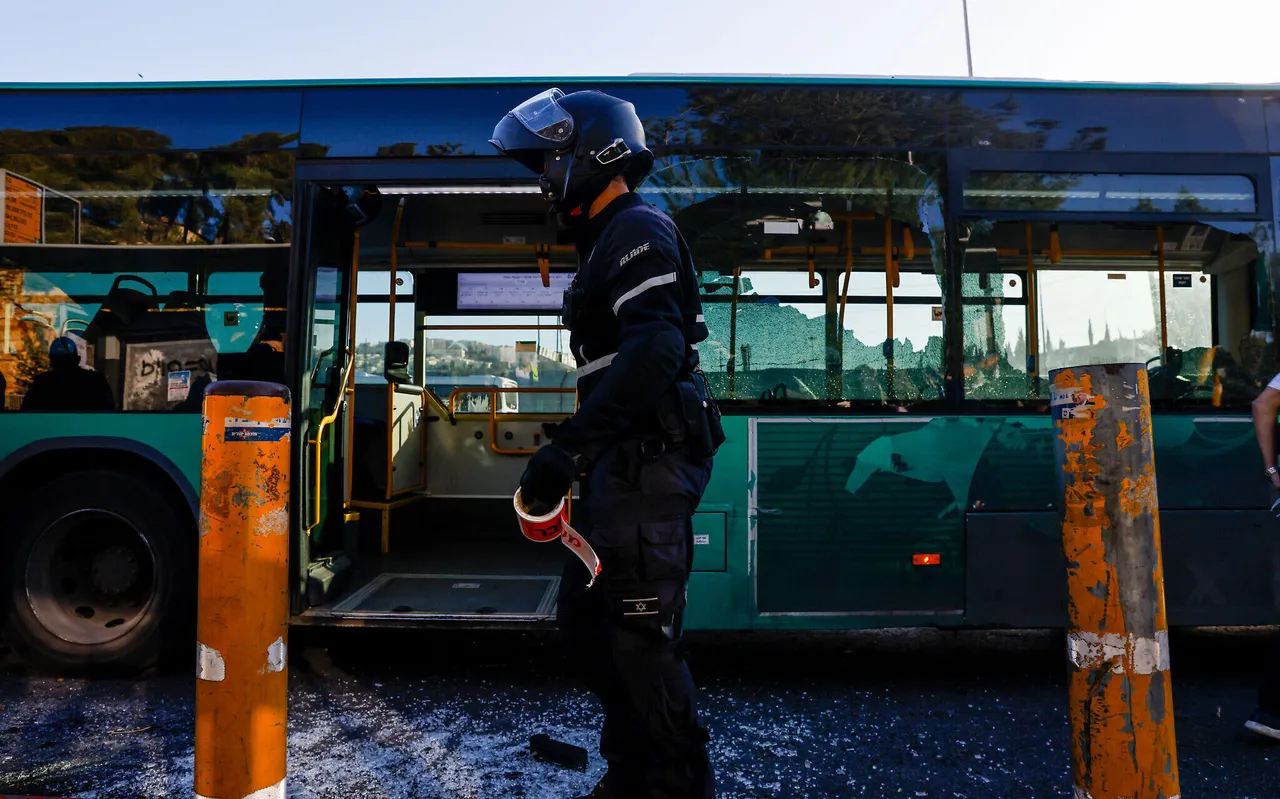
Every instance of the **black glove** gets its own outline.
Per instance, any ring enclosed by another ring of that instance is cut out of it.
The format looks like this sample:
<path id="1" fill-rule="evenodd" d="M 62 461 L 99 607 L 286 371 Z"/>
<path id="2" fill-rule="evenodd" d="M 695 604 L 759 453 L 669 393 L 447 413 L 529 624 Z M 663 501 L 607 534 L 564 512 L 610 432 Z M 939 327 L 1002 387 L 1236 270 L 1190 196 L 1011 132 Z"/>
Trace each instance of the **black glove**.
<path id="1" fill-rule="evenodd" d="M 550 444 L 541 448 L 531 457 L 520 483 L 521 498 L 526 510 L 535 515 L 544 515 L 552 510 L 569 491 L 578 471 L 573 454 L 561 446 Z"/>

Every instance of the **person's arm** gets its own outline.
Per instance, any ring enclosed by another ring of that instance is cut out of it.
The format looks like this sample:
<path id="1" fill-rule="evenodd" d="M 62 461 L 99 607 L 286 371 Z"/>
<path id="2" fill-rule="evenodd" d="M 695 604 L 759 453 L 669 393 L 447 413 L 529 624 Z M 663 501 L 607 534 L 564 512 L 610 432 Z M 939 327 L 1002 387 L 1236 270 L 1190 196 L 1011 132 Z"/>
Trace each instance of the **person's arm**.
<path id="1" fill-rule="evenodd" d="M 1276 468 L 1276 444 L 1275 433 L 1278 413 L 1280 415 L 1280 389 L 1269 385 L 1252 403 L 1252 414 L 1257 442 L 1273 486 L 1280 490 L 1280 472 L 1271 471 Z"/>
<path id="2" fill-rule="evenodd" d="M 668 391 L 680 371 L 685 355 L 679 274 L 681 264 L 674 239 L 664 228 L 644 228 L 637 235 L 618 238 L 623 242 L 612 248 L 608 281 L 613 312 L 617 315 L 620 328 L 619 349 L 594 390 L 571 418 L 558 430 L 553 440 L 590 461 L 648 415 L 652 414 L 664 392 Z"/>

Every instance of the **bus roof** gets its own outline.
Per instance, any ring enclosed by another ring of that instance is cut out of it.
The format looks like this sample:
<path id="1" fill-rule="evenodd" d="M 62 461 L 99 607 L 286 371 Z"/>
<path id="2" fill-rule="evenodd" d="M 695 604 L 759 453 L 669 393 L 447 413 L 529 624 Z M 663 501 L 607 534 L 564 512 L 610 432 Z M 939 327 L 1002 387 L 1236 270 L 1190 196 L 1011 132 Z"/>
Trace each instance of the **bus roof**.
<path id="1" fill-rule="evenodd" d="M 1208 83 L 1204 84 L 1103 82 L 1099 81 L 1058 81 L 1022 78 L 993 78 L 748 73 L 636 73 L 623 76 L 377 78 L 331 79 L 302 79 L 235 81 L 151 82 L 0 83 L 0 91 L 120 90 L 227 89 L 463 86 L 619 84 L 745 84 L 829 86 L 892 86 L 958 88 L 996 88 L 1102 90 L 1273 92 L 1280 90 L 1280 84 Z"/>

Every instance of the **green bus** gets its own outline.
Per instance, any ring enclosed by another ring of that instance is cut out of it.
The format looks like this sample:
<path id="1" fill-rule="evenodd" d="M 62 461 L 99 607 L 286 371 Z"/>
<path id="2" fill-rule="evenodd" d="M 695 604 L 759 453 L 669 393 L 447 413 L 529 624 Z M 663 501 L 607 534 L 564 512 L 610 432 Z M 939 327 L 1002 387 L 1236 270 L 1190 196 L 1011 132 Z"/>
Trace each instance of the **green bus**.
<path id="1" fill-rule="evenodd" d="M 1150 370 L 1169 619 L 1174 626 L 1274 624 L 1280 604 L 1280 541 L 1250 423 L 1249 402 L 1276 372 L 1277 185 L 1280 180 L 1280 89 L 1262 86 L 1143 86 L 956 80 L 657 75 L 610 78 L 296 82 L 190 85 L 0 85 L 0 362 L 5 412 L 0 413 L 0 611 L 8 645 L 40 667 L 141 669 L 171 650 L 188 655 L 192 638 L 202 388 L 219 379 L 284 382 L 293 392 L 292 622 L 299 625 L 534 627 L 552 625 L 564 549 L 520 537 L 510 501 L 526 458 L 574 407 L 575 363 L 557 312 L 577 259 L 527 173 L 486 144 L 496 119 L 537 90 L 598 88 L 631 100 L 645 120 L 657 164 L 639 193 L 675 219 L 695 252 L 711 336 L 700 352 L 725 414 L 728 437 L 696 520 L 689 628 L 801 630 L 894 626 L 1055 628 L 1067 618 L 1046 376 L 1056 367 L 1123 360 Z M 112 408 L 72 391 L 26 395 L 56 340 L 80 353 L 79 377 L 110 386 Z M 357 223 L 346 210 L 358 195 L 367 214 Z"/>

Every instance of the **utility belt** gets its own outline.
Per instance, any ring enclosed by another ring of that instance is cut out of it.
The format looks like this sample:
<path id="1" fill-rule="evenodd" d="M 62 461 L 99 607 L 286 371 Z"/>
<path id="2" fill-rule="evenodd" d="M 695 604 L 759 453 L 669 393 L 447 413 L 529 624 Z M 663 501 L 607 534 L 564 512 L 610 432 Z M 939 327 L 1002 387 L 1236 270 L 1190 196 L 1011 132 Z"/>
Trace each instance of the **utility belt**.
<path id="1" fill-rule="evenodd" d="M 640 437 L 640 456 L 648 460 L 656 460 L 666 452 L 679 451 L 696 461 L 710 460 L 726 439 L 720 413 L 702 369 L 694 369 L 678 378 L 658 402 L 656 429 Z"/>

